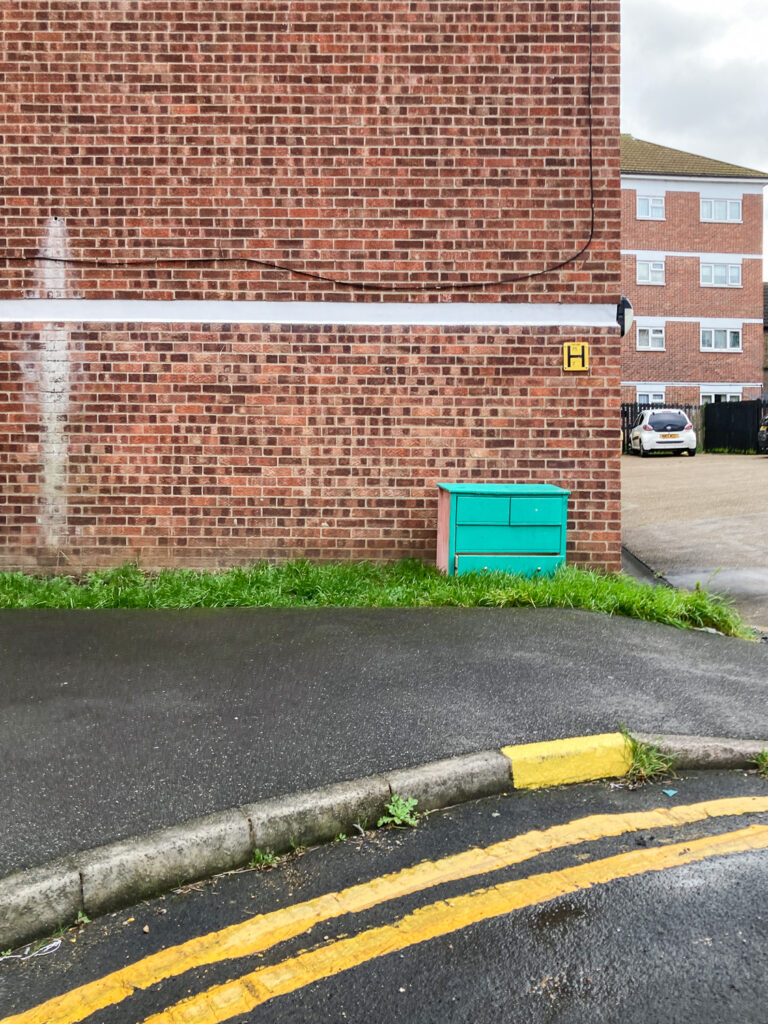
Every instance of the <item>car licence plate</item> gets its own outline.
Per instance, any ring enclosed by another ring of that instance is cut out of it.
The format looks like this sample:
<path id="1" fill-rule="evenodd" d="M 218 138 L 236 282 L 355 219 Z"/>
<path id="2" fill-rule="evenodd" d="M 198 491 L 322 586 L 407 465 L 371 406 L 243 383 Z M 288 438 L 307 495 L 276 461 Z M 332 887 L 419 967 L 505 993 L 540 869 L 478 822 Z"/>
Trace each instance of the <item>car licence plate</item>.
<path id="1" fill-rule="evenodd" d="M 663 439 L 677 439 L 679 435 L 676 433 L 663 433 L 659 435 Z"/>

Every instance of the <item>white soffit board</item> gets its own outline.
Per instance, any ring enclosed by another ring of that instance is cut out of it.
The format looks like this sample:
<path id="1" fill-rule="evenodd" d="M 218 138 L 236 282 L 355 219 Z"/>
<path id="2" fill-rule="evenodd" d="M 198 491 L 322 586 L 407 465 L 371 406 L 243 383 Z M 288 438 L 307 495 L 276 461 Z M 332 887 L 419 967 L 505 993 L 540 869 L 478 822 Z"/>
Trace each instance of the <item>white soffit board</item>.
<path id="1" fill-rule="evenodd" d="M 704 198 L 739 198 L 744 194 L 762 194 L 764 188 L 768 183 L 768 179 L 741 178 L 719 178 L 683 176 L 673 178 L 656 175 L 622 174 L 621 185 L 622 189 L 636 190 L 643 196 L 662 195 L 665 191 L 686 192 L 697 192 Z"/>
<path id="2" fill-rule="evenodd" d="M 621 255 L 635 256 L 641 260 L 663 261 L 668 256 L 697 258 L 706 262 L 740 263 L 744 260 L 763 260 L 763 255 L 757 254 L 723 253 L 680 251 L 656 251 L 634 250 L 621 250 Z"/>
<path id="3" fill-rule="evenodd" d="M 712 381 L 708 382 L 694 381 L 661 381 L 657 382 L 635 381 L 621 381 L 621 387 L 663 388 L 670 387 L 699 387 L 723 391 L 729 389 L 739 389 L 747 387 L 762 388 L 763 382 L 728 382 Z"/>
<path id="4" fill-rule="evenodd" d="M 159 300 L 12 299 L 0 301 L 0 322 L 37 323 L 125 323 L 208 324 L 212 323 L 353 326 L 553 326 L 607 328 L 617 328 L 617 307 L 613 304 L 506 303 L 270 302 L 247 301 Z"/>
<path id="5" fill-rule="evenodd" d="M 714 328 L 739 329 L 746 324 L 763 324 L 762 319 L 708 317 L 704 316 L 694 317 L 667 316 L 661 315 L 650 316 L 636 315 L 634 320 L 635 324 L 641 327 L 651 326 L 656 327 L 663 326 L 667 323 L 692 323 Z"/>

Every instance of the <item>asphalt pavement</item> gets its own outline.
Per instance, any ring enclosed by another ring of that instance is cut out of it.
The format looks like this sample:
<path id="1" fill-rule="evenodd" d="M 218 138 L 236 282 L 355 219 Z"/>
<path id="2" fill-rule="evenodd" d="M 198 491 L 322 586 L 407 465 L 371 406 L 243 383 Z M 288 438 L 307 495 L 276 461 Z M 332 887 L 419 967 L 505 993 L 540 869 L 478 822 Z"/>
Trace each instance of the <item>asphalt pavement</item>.
<path id="1" fill-rule="evenodd" d="M 0 740 L 6 784 L 0 791 L 0 875 L 44 863 L 55 857 L 171 825 L 240 804 L 506 744 L 610 731 L 621 721 L 634 731 L 729 736 L 762 740 L 768 736 L 768 645 L 567 609 L 240 609 L 178 612 L 136 611 L 5 611 L 0 616 L 3 685 L 0 694 Z"/>

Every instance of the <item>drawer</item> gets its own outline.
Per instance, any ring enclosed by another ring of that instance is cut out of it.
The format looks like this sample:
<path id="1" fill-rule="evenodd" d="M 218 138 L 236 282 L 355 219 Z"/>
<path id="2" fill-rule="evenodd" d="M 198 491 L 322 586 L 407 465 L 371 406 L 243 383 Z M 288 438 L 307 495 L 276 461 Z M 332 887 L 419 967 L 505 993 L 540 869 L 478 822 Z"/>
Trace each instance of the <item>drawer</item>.
<path id="1" fill-rule="evenodd" d="M 554 573 L 558 566 L 564 563 L 564 557 L 560 556 L 504 555 L 457 555 L 455 573 L 458 574 L 472 572 L 501 571 L 523 575 L 530 577 L 536 575 L 550 575 Z"/>
<path id="2" fill-rule="evenodd" d="M 510 520 L 510 499 L 506 496 L 462 495 L 457 497 L 456 510 L 456 524 L 508 524 Z"/>
<path id="3" fill-rule="evenodd" d="M 548 496 L 536 497 L 524 496 L 518 497 L 512 496 L 510 500 L 510 523 L 515 524 L 531 524 L 564 525 L 565 513 L 565 503 L 561 498 Z"/>
<path id="4" fill-rule="evenodd" d="M 460 495 L 457 500 L 456 515 L 456 524 L 535 524 L 560 525 L 564 517 L 564 502 L 558 498 L 529 496 L 511 497 L 504 496 Z"/>
<path id="5" fill-rule="evenodd" d="M 454 549 L 457 554 L 466 553 L 489 553 L 558 553 L 561 548 L 561 538 L 562 532 L 560 526 L 508 526 L 462 525 L 457 526 Z"/>

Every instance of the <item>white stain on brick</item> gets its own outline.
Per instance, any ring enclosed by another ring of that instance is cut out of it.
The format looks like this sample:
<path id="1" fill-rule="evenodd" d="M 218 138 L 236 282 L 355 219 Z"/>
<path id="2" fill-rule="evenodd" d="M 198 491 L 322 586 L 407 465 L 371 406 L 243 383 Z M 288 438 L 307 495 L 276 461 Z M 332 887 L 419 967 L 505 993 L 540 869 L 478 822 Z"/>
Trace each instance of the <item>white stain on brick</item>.
<path id="1" fill-rule="evenodd" d="M 67 492 L 68 476 L 68 421 L 71 379 L 69 326 L 48 323 L 39 333 L 40 348 L 34 372 L 35 382 L 39 395 L 41 427 L 41 456 L 42 470 L 38 519 L 44 545 L 53 548 L 59 547 L 66 537 L 68 512 Z M 73 297 L 67 264 L 41 260 L 37 263 L 35 298 L 62 298 Z M 47 220 L 44 240 L 39 255 L 63 259 L 69 258 L 71 254 L 66 224 L 63 218 L 51 217 Z"/>

